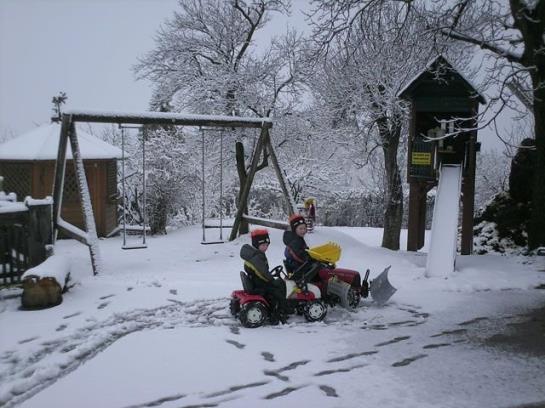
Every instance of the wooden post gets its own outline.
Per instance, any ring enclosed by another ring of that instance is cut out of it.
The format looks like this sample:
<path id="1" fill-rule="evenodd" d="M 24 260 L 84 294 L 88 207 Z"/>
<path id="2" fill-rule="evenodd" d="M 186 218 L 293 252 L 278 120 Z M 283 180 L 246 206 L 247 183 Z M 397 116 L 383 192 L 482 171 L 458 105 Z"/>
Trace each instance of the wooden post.
<path id="1" fill-rule="evenodd" d="M 86 238 L 90 253 L 92 266 L 94 275 L 98 274 L 101 268 L 99 248 L 96 227 L 88 185 L 84 166 L 80 151 L 74 122 L 71 122 L 69 135 L 73 158 L 74 167 L 78 189 L 82 207 L 84 223 L 84 227 L 86 231 Z"/>
<path id="2" fill-rule="evenodd" d="M 420 197 L 419 204 L 419 215 L 418 219 L 419 223 L 418 228 L 418 240 L 417 249 L 421 249 L 425 243 L 426 218 L 427 208 L 427 190 L 425 186 L 421 185 Z"/>
<path id="3" fill-rule="evenodd" d="M 473 251 L 473 228 L 474 206 L 475 183 L 476 159 L 475 143 L 476 137 L 476 132 L 472 132 L 468 145 L 468 160 L 469 160 L 467 172 L 463 182 L 463 193 L 462 201 L 463 205 L 462 214 L 462 227 L 461 250 L 461 255 L 470 255 Z"/>
<path id="4" fill-rule="evenodd" d="M 268 150 L 272 163 L 283 193 L 286 203 L 288 211 L 288 215 L 292 215 L 295 211 L 295 203 L 291 194 L 290 194 L 286 184 L 286 182 L 280 168 L 275 151 L 272 144 L 269 132 L 266 129 L 267 133 L 267 144 Z"/>
<path id="5" fill-rule="evenodd" d="M 52 203 L 31 203 L 25 202 L 28 209 L 28 245 L 29 267 L 33 267 L 38 265 L 44 261 L 47 257 L 46 245 L 53 244 L 52 217 Z"/>
<path id="6" fill-rule="evenodd" d="M 407 249 L 409 251 L 416 251 L 420 248 L 418 247 L 419 241 L 419 229 L 421 224 L 420 219 L 421 212 L 420 209 L 420 188 L 419 183 L 415 182 L 411 182 L 409 189 L 409 205 L 408 226 Z"/>
<path id="7" fill-rule="evenodd" d="M 268 133 L 266 127 L 262 127 L 260 134 L 252 159 L 251 166 L 244 186 L 241 186 L 242 190 L 236 215 L 229 239 L 229 241 L 233 241 L 237 237 L 240 224 L 241 223 L 244 210 L 244 203 L 246 203 L 249 193 L 257 168 L 258 164 L 265 142 Z"/>
<path id="8" fill-rule="evenodd" d="M 56 240 L 58 232 L 58 223 L 61 217 L 61 213 L 63 193 L 65 175 L 66 161 L 66 155 L 68 136 L 71 126 L 72 121 L 71 117 L 67 115 L 63 115 L 62 120 L 57 157 L 55 168 L 53 192 L 53 217 L 54 233 L 53 240 Z"/>

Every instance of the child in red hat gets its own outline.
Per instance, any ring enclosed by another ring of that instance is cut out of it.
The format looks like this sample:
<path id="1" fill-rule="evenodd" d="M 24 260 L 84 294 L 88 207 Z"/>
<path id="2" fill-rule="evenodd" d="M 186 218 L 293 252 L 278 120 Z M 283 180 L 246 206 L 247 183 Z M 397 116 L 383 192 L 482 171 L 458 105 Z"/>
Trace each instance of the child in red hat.
<path id="1" fill-rule="evenodd" d="M 285 324 L 287 318 L 286 291 L 285 283 L 282 279 L 274 277 L 269 270 L 268 260 L 265 254 L 271 242 L 267 229 L 257 229 L 251 232 L 251 239 L 252 245 L 244 244 L 241 249 L 240 255 L 244 261 L 244 268 L 252 282 L 257 292 L 262 292 L 267 300 L 271 305 L 272 312 L 270 317 L 271 323 L 276 324 L 280 321 Z"/>
<path id="2" fill-rule="evenodd" d="M 294 214 L 289 217 L 290 230 L 285 231 L 283 235 L 283 241 L 286 246 L 284 254 L 285 258 L 286 271 L 297 281 L 303 280 L 307 282 L 311 281 L 316 274 L 315 264 L 307 253 L 308 246 L 304 238 L 307 232 L 307 226 L 304 218 L 299 214 Z"/>

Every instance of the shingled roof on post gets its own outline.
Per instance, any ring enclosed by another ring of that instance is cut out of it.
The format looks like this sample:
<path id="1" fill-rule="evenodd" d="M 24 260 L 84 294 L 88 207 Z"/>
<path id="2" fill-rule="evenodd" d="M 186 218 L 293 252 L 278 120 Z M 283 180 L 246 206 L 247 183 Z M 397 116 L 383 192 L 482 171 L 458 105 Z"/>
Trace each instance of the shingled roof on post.
<path id="1" fill-rule="evenodd" d="M 421 87 L 427 89 L 427 85 L 433 84 L 434 88 L 443 81 L 447 83 L 457 82 L 461 84 L 464 91 L 470 94 L 474 94 L 480 104 L 486 104 L 486 99 L 464 75 L 454 68 L 452 64 L 443 56 L 439 55 L 427 64 L 425 68 L 408 82 L 406 86 L 398 92 L 397 96 L 403 99 L 411 99 L 412 96 L 419 93 Z"/>

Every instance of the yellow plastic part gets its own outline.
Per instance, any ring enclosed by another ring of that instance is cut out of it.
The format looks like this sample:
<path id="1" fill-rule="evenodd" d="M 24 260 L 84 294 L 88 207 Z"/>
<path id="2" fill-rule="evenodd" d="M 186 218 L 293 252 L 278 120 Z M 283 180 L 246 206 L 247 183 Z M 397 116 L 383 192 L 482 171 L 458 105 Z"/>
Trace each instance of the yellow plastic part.
<path id="1" fill-rule="evenodd" d="M 340 260 L 341 254 L 341 247 L 337 243 L 331 242 L 327 242 L 327 243 L 317 246 L 312 247 L 307 250 L 308 253 L 312 259 L 322 262 L 332 263 L 333 264 Z"/>

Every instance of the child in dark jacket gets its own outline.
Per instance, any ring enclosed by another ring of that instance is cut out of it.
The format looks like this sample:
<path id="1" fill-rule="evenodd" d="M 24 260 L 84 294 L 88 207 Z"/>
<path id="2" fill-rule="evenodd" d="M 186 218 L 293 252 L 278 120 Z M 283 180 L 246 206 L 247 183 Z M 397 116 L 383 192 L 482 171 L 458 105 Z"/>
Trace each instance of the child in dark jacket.
<path id="1" fill-rule="evenodd" d="M 261 292 L 271 306 L 271 323 L 278 323 L 279 320 L 285 323 L 287 311 L 286 298 L 286 288 L 285 283 L 282 279 L 274 277 L 269 270 L 268 260 L 265 254 L 270 244 L 270 238 L 266 229 L 257 229 L 251 232 L 252 245 L 245 244 L 241 249 L 240 255 L 244 261 L 244 268 L 252 282 L 257 292 Z"/>
<path id="2" fill-rule="evenodd" d="M 312 281 L 317 271 L 317 264 L 313 262 L 307 252 L 308 246 L 305 241 L 304 237 L 307 232 L 307 226 L 303 217 L 298 214 L 294 214 L 289 218 L 290 230 L 284 231 L 283 241 L 286 246 L 285 251 L 285 261 L 286 269 L 289 275 L 293 275 L 293 279 L 297 281 L 304 280 L 306 283 Z"/>

